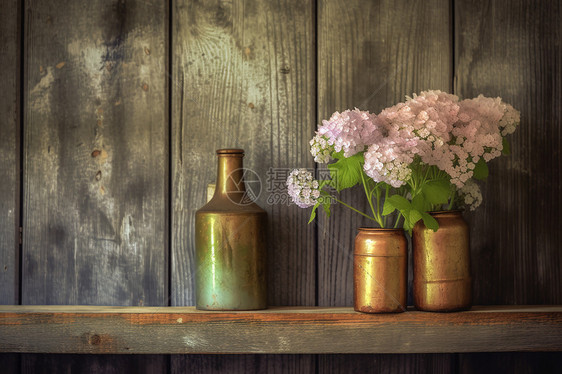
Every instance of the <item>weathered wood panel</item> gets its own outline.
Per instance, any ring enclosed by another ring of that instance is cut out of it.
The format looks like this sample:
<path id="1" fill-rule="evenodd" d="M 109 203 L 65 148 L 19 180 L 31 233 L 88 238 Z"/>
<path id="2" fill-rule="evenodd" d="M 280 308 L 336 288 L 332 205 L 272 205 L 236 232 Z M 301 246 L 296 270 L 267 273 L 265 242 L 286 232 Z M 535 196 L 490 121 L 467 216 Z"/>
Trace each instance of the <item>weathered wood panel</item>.
<path id="1" fill-rule="evenodd" d="M 256 1 L 245 1 L 203 3 L 177 0 L 173 9 L 174 50 L 173 97 L 173 148 L 172 301 L 172 305 L 192 305 L 194 298 L 194 212 L 206 202 L 207 184 L 216 181 L 216 148 L 245 148 L 245 167 L 254 170 L 262 180 L 262 191 L 258 203 L 268 211 L 270 224 L 269 279 L 269 303 L 275 305 L 314 305 L 314 250 L 313 229 L 306 225 L 306 213 L 282 204 L 270 204 L 268 187 L 275 187 L 283 193 L 287 169 L 297 166 L 312 166 L 308 151 L 308 141 L 314 128 L 314 65 L 313 4 L 309 1 L 285 1 L 281 4 Z M 270 167 L 285 172 L 285 176 L 271 175 L 277 179 L 268 181 Z"/>
<path id="2" fill-rule="evenodd" d="M 143 308 L 127 307 L 23 306 L 1 306 L 0 311 L 0 351 L 13 352 L 77 353 L 410 353 L 504 351 L 562 351 L 562 306 L 517 307 L 507 308 L 497 307 L 477 308 L 473 311 L 443 314 L 412 311 L 396 314 L 372 315 L 354 312 L 351 308 L 277 308 L 254 312 L 217 312 L 199 311 L 192 307 Z M 230 360 L 234 371 L 255 360 L 255 365 L 264 358 L 248 357 Z M 194 357 L 182 356 L 173 360 L 174 368 L 191 367 Z M 429 357 L 412 357 L 412 362 L 421 361 L 431 366 Z M 367 363 L 354 363 L 361 366 L 376 360 L 384 367 L 383 358 L 370 357 Z M 324 361 L 332 366 L 342 359 L 324 357 Z M 289 357 L 270 357 L 280 365 Z M 448 366 L 446 356 L 438 356 L 441 365 Z"/>
<path id="3" fill-rule="evenodd" d="M 500 96 L 521 111 L 521 126 L 510 138 L 512 154 L 493 161 L 490 166 L 490 176 L 482 188 L 484 200 L 480 209 L 468 217 L 471 228 L 474 289 L 474 302 L 484 304 L 523 304 L 560 303 L 562 299 L 562 265 L 560 217 L 562 206 L 562 136 L 561 129 L 562 107 L 562 49 L 561 2 L 539 2 L 522 0 L 508 2 L 462 1 L 455 4 L 456 42 L 455 92 L 463 97 L 474 97 L 481 93 L 487 96 Z"/>
<path id="4" fill-rule="evenodd" d="M 562 352 L 519 352 L 515 353 L 504 352 L 500 353 L 477 353 L 459 354 L 458 373 L 462 374 L 475 373 L 481 374 L 494 373 L 517 373 L 521 374 L 548 373 L 559 373 L 562 366 Z"/>
<path id="5" fill-rule="evenodd" d="M 167 66 L 167 10 L 161 2 L 58 1 L 57 5 L 28 1 L 26 5 L 25 67 L 24 188 L 23 304 L 98 304 L 121 305 L 164 305 L 167 299 L 167 268 L 166 264 L 167 236 L 166 208 L 167 178 L 167 88 L 165 71 Z"/>
<path id="6" fill-rule="evenodd" d="M 428 89 L 452 90 L 452 43 L 450 2 L 442 0 L 422 1 L 387 1 L 367 2 L 356 0 L 352 1 L 320 1 L 318 7 L 318 122 L 329 117 L 335 111 L 357 108 L 376 112 L 405 99 L 405 95 Z M 327 219 L 322 212 L 318 221 L 318 298 L 320 306 L 350 306 L 353 302 L 353 241 L 359 227 L 373 224 L 345 207 L 333 206 L 331 218 Z M 382 371 L 387 371 L 394 367 L 396 361 L 386 356 L 375 357 L 359 356 L 355 364 L 365 368 L 375 361 Z M 367 212 L 368 206 L 361 187 L 342 193 L 342 200 Z M 349 363 L 341 358 L 324 356 L 319 362 L 321 371 L 334 372 L 346 371 Z M 449 367 L 452 361 L 450 354 L 439 357 L 435 367 Z M 423 357 L 412 357 L 410 371 L 420 359 L 432 367 L 433 356 Z"/>
<path id="7" fill-rule="evenodd" d="M 20 366 L 20 360 L 21 354 L 7 353 L 0 353 L 0 367 L 2 368 L 2 372 L 8 374 L 17 373 L 21 373 Z"/>
<path id="8" fill-rule="evenodd" d="M 562 77 L 561 65 L 562 57 L 560 20 L 561 16 L 560 3 L 520 1 L 510 3 L 473 1 L 456 3 L 456 75 L 455 90 L 460 96 L 470 97 L 479 94 L 502 97 L 521 111 L 521 126 L 510 139 L 512 155 L 493 161 L 489 181 L 483 186 L 484 204 L 478 211 L 467 216 L 472 228 L 472 253 L 475 302 L 488 304 L 505 303 L 557 303 L 562 296 L 561 279 L 562 258 L 559 249 L 560 235 L 557 216 L 561 207 L 560 190 L 560 149 L 562 138 L 560 132 L 561 106 L 560 102 Z M 524 353 L 460 354 L 459 361 L 460 372 L 557 372 L 562 362 L 561 354 Z"/>
<path id="9" fill-rule="evenodd" d="M 0 259 L 0 304 L 19 304 L 19 247 L 20 151 L 20 91 L 21 11 L 20 0 L 0 1 L 0 47 L 2 51 L 0 55 L 0 82 L 2 86 L 0 93 Z M 20 359 L 18 354 L 0 354 L 0 367 L 4 373 L 18 372 Z"/>
<path id="10" fill-rule="evenodd" d="M 309 374 L 315 370 L 311 366 L 312 356 L 308 355 L 269 355 L 265 354 L 255 355 L 225 355 L 193 354 L 191 355 L 182 355 L 182 360 L 172 360 L 171 367 L 171 373 L 183 373 L 187 372 L 195 374 L 212 374 L 219 373 L 230 374 L 235 373 L 254 374 L 269 373 L 296 373 Z"/>
<path id="11" fill-rule="evenodd" d="M 19 296 L 19 213 L 20 145 L 20 41 L 20 1 L 16 0 L 4 1 L 0 4 L 0 45 L 2 49 L 0 56 L 0 80 L 2 87 L 0 95 L 0 209 L 0 304 L 17 304 Z"/>
<path id="12" fill-rule="evenodd" d="M 319 366 L 322 367 L 323 373 L 411 373 L 456 373 L 456 362 L 450 358 L 451 354 L 389 354 L 367 355 L 352 354 L 354 355 L 319 355 Z M 363 344 L 369 344 L 367 341 Z"/>
<path id="13" fill-rule="evenodd" d="M 269 214 L 268 288 L 270 305 L 315 305 L 315 254 L 314 227 L 306 225 L 308 214 L 283 202 L 284 182 L 291 167 L 312 167 L 307 142 L 314 130 L 315 87 L 314 2 L 296 0 L 270 1 L 222 1 L 202 2 L 179 0 L 173 2 L 172 15 L 173 28 L 172 143 L 172 305 L 193 305 L 194 301 L 194 223 L 195 211 L 204 205 L 208 183 L 214 182 L 216 177 L 216 148 L 243 148 L 246 152 L 245 167 L 255 171 L 261 179 L 263 189 L 258 202 Z M 264 367 L 284 367 L 290 372 L 314 372 L 312 355 L 297 358 L 268 356 L 242 356 L 205 358 L 178 356 L 171 359 L 173 372 L 208 370 L 210 361 L 216 371 L 245 372 Z"/>
<path id="14" fill-rule="evenodd" d="M 319 3 L 318 46 L 318 120 L 329 118 L 334 111 L 341 111 L 355 107 L 377 113 L 384 108 L 404 100 L 406 95 L 428 89 L 451 90 L 452 74 L 452 53 L 450 7 L 449 1 L 435 0 L 430 2 L 424 1 L 386 1 L 366 3 L 361 1 L 327 1 Z M 320 214 L 318 259 L 319 263 L 319 306 L 352 305 L 353 299 L 352 278 L 353 242 L 359 226 L 373 226 L 370 222 L 343 206 L 334 206 L 332 219 L 326 219 L 325 214 Z M 368 211 L 363 190 L 358 187 L 343 196 L 343 201 Z"/>
<path id="15" fill-rule="evenodd" d="M 23 304 L 167 305 L 168 289 L 167 259 L 168 123 L 168 89 L 166 72 L 168 57 L 168 15 L 166 2 L 157 1 L 72 1 L 40 2 L 28 0 L 25 6 L 24 188 L 22 282 Z M 91 356 L 80 362 L 79 366 L 93 372 L 114 366 L 123 373 L 129 365 L 134 366 L 134 359 L 111 361 L 107 357 Z M 38 357 L 26 357 L 22 366 L 34 371 L 56 362 L 56 366 L 43 369 L 52 372 L 71 370 L 74 360 L 60 361 Z M 166 360 L 163 356 L 152 360 L 157 372 L 162 372 Z"/>
<path id="16" fill-rule="evenodd" d="M 148 355 L 122 356 L 112 355 L 76 355 L 52 354 L 48 355 L 30 354 L 22 354 L 21 374 L 26 374 L 45 373 L 43 374 L 62 373 L 96 373 L 111 374 L 134 373 L 167 373 L 167 362 L 162 360 L 162 356 Z"/>

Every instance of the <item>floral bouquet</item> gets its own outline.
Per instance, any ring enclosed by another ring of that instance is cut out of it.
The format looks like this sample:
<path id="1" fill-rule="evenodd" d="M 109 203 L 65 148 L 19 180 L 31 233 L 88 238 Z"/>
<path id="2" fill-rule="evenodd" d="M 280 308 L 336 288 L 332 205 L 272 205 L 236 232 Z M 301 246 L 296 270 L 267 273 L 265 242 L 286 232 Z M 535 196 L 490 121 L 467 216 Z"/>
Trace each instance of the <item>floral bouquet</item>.
<path id="1" fill-rule="evenodd" d="M 301 208 L 313 207 L 309 223 L 315 218 L 317 208 L 322 206 L 329 217 L 331 204 L 337 202 L 372 220 L 382 228 L 403 226 L 409 232 L 420 218 L 427 227 L 438 230 L 438 223 L 428 212 L 432 211 L 458 209 L 466 206 L 473 210 L 483 201 L 476 180 L 484 180 L 488 174 L 487 162 L 510 151 L 505 137 L 515 131 L 520 119 L 519 112 L 499 98 L 479 97 L 460 101 L 458 97 L 441 91 L 425 91 L 383 111 L 377 115 L 355 109 L 333 114 L 329 120 L 324 120 L 310 143 L 312 155 L 317 163 L 327 164 L 331 178 L 321 181 L 315 180 L 311 172 L 304 169 L 294 169 L 287 179 L 288 192 L 294 202 Z M 363 212 L 338 199 L 337 193 L 360 184 L 366 196 L 370 211 Z M 388 219 L 391 214 L 395 219 Z"/>

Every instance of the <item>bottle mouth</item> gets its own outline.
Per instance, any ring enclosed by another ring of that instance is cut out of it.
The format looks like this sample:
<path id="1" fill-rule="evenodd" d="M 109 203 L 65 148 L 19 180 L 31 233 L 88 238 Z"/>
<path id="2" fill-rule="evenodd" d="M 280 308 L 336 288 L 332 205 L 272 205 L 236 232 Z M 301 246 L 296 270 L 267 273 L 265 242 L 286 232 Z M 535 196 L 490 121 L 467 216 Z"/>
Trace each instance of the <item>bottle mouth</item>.
<path id="1" fill-rule="evenodd" d="M 244 150 L 242 149 L 220 149 L 216 151 L 217 156 L 218 155 L 230 155 L 237 156 L 235 155 L 244 156 Z"/>
<path id="2" fill-rule="evenodd" d="M 402 232 L 405 230 L 402 228 L 383 228 L 365 227 L 360 227 L 356 230 L 360 231 L 374 233 L 379 233 L 398 232 Z"/>
<path id="3" fill-rule="evenodd" d="M 430 215 L 435 216 L 433 215 L 438 216 L 450 214 L 459 214 L 463 212 L 464 211 L 460 209 L 456 209 L 454 210 L 450 210 L 432 211 L 428 212 Z"/>

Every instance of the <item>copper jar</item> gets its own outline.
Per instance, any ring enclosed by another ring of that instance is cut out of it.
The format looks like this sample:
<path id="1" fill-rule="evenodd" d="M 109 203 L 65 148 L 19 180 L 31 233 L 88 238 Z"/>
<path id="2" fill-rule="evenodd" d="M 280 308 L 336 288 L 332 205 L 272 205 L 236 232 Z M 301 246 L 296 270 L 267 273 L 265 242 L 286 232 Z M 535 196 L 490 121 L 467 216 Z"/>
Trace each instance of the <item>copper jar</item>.
<path id="1" fill-rule="evenodd" d="M 402 312 L 406 310 L 407 296 L 407 242 L 403 229 L 359 228 L 359 232 L 355 239 L 354 254 L 354 309 L 359 312 L 372 313 L 385 313 Z"/>
<path id="2" fill-rule="evenodd" d="M 472 292 L 470 264 L 469 228 L 460 211 L 444 211 L 431 213 L 439 225 L 439 229 L 435 232 L 425 226 L 421 220 L 414 226 L 412 239 L 413 247 L 413 288 L 414 304 L 418 310 L 443 312 L 465 310 L 470 309 L 472 301 Z"/>
<path id="3" fill-rule="evenodd" d="M 245 189 L 243 161 L 244 151 L 239 149 L 222 149 L 217 151 L 218 161 L 218 173 L 215 191 L 211 200 L 196 212 L 196 231 L 195 235 L 196 251 L 196 308 L 207 310 L 248 310 L 265 309 L 267 305 L 266 261 L 267 243 L 267 213 L 252 201 L 248 195 L 254 195 Z"/>

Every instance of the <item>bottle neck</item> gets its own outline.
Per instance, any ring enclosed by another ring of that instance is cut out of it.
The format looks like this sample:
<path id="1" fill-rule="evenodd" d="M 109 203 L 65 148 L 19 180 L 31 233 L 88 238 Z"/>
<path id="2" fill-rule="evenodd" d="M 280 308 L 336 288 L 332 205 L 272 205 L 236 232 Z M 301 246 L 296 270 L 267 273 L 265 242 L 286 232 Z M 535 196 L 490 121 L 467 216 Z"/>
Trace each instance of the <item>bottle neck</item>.
<path id="1" fill-rule="evenodd" d="M 228 196 L 231 200 L 236 200 L 238 196 L 242 196 L 246 190 L 243 178 L 243 153 L 236 153 L 222 154 L 218 153 L 218 170 L 215 194 L 216 195 Z"/>

